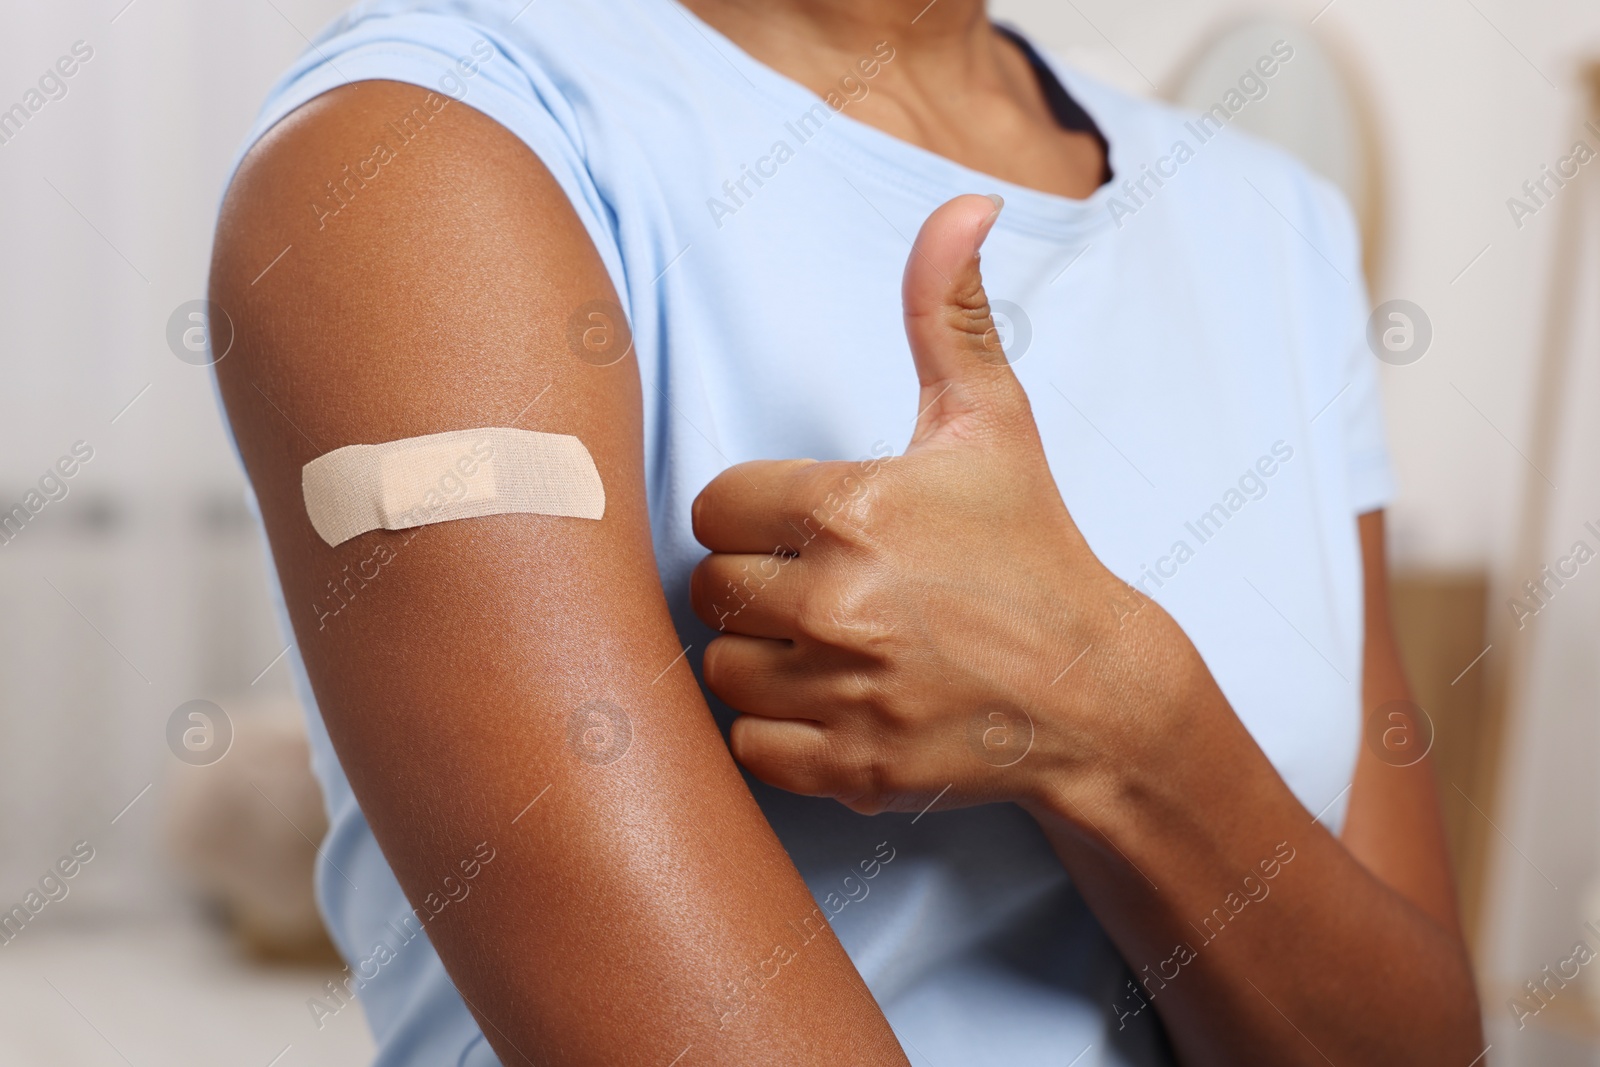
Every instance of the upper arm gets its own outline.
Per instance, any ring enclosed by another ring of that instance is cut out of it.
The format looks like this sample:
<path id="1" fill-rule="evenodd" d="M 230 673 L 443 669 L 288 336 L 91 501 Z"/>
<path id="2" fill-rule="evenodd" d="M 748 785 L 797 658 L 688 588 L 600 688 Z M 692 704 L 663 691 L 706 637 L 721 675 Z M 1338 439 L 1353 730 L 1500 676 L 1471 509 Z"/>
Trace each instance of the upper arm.
<path id="1" fill-rule="evenodd" d="M 483 114 L 451 102 L 331 219 L 306 207 L 371 151 L 385 124 L 425 99 L 420 88 L 368 81 L 325 93 L 276 126 L 249 154 L 225 200 L 213 263 L 212 296 L 234 319 L 236 342 L 216 368 L 225 404 L 258 499 L 295 632 L 331 741 L 383 853 L 414 904 L 482 840 L 498 851 L 492 873 L 474 882 L 473 906 L 444 910 L 428 927 L 429 937 L 502 1060 L 570 1063 L 667 1062 L 692 1042 L 697 1063 L 905 1062 L 869 994 L 832 934 L 821 935 L 783 969 L 783 981 L 735 1013 L 726 988 L 768 958 L 815 905 L 737 773 L 682 655 L 656 572 L 645 503 L 639 373 L 632 355 L 603 368 L 572 353 L 569 325 L 585 303 L 616 298 L 597 251 L 556 180 L 524 144 Z M 301 495 L 301 466 L 342 446 L 494 425 L 578 436 L 592 454 L 607 494 L 603 520 L 505 514 L 362 535 L 330 549 L 312 530 Z M 622 708 L 632 735 L 597 757 L 568 732 L 573 713 L 593 699 Z"/>
<path id="2" fill-rule="evenodd" d="M 1364 571 L 1365 627 L 1363 694 L 1364 734 L 1341 839 L 1354 856 L 1377 876 L 1452 932 L 1460 930 L 1456 899 L 1434 773 L 1428 756 L 1415 760 L 1406 745 L 1418 745 L 1431 736 L 1431 725 L 1420 722 L 1405 704 L 1385 709 L 1376 730 L 1368 725 L 1375 711 L 1391 702 L 1412 700 L 1391 622 L 1382 510 L 1363 514 L 1358 519 Z M 1387 730 L 1393 743 L 1386 747 L 1381 739 Z"/>

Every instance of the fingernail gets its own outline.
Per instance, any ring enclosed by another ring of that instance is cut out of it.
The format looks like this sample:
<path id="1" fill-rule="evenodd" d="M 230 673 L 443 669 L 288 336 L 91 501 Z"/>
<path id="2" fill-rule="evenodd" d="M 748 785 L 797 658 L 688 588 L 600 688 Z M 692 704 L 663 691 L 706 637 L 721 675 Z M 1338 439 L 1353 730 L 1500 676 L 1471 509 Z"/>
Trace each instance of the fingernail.
<path id="1" fill-rule="evenodd" d="M 976 246 L 974 253 L 975 258 L 979 257 L 981 248 L 988 235 L 1004 206 L 1004 199 L 997 194 L 986 194 L 995 206 L 980 224 L 978 228 Z"/>

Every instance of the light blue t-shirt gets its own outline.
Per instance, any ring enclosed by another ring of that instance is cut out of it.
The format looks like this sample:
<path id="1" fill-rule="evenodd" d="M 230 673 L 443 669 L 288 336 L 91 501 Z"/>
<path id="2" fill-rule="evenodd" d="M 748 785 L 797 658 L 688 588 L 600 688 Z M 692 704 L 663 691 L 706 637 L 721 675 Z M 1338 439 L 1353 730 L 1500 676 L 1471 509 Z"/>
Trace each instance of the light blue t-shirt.
<path id="1" fill-rule="evenodd" d="M 850 105 L 907 44 L 891 40 L 825 100 L 761 64 L 671 0 L 389 0 L 361 5 L 323 34 L 272 93 L 247 144 L 299 105 L 351 79 L 410 81 L 487 113 L 527 143 L 560 182 L 593 240 L 631 320 L 643 384 L 648 502 L 661 577 L 694 666 L 711 635 L 688 609 L 687 576 L 704 553 L 691 534 L 689 503 L 727 465 L 758 458 L 860 459 L 907 444 L 919 391 L 902 324 L 899 285 L 911 238 L 935 206 L 958 194 L 1001 192 L 1007 203 L 983 251 L 983 272 L 1063 498 L 1094 550 L 1113 571 L 1153 596 L 1187 631 L 1245 724 L 1310 813 L 1338 829 L 1361 735 L 1362 584 L 1355 515 L 1382 506 L 1391 492 L 1355 225 L 1337 192 L 1277 149 L 1102 86 L 1051 60 L 1058 77 L 1107 137 L 1114 181 L 1078 202 L 991 179 L 856 121 Z M 1170 1063 L 1155 1011 L 1129 992 L 1129 973 L 1162 960 L 1122 960 L 1030 818 L 1011 805 L 864 818 L 831 801 L 792 797 L 754 783 L 757 797 L 917 1067 L 1078 1067 Z M 328 741 L 297 649 L 292 660 L 331 820 L 317 887 L 331 933 L 357 973 L 382 1067 L 497 1063 L 424 936 L 400 943 L 410 907 L 379 850 Z M 401 164 L 405 130 L 381 132 Z M 724 729 L 732 714 L 711 700 Z"/>

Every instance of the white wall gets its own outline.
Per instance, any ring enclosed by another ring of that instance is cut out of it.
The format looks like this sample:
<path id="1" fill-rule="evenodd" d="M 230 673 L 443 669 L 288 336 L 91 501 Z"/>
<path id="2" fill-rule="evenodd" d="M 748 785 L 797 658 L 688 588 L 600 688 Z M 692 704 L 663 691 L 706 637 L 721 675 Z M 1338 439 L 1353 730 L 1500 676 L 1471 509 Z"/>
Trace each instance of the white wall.
<path id="1" fill-rule="evenodd" d="M 168 902 L 158 848 L 159 817 L 168 775 L 189 772 L 167 750 L 164 730 L 169 713 L 189 699 L 209 698 L 238 713 L 285 693 L 283 665 L 250 684 L 282 647 L 267 612 L 259 549 L 242 515 L 241 479 L 220 424 L 206 371 L 175 359 L 165 338 L 172 309 L 204 292 L 211 229 L 226 167 L 270 84 L 342 4 L 329 0 L 213 4 L 184 0 L 103 0 L 75 5 L 16 2 L 0 11 L 0 109 L 10 108 L 78 40 L 94 51 L 68 81 L 66 96 L 46 103 L 0 150 L 0 511 L 9 508 L 75 441 L 87 441 L 95 455 L 70 481 L 68 497 L 48 505 L 0 555 L 0 868 L 0 901 L 10 905 L 75 841 L 87 838 L 98 850 L 66 901 L 40 919 L 148 910 Z M 111 819 L 147 785 L 153 788 L 113 826 Z"/>

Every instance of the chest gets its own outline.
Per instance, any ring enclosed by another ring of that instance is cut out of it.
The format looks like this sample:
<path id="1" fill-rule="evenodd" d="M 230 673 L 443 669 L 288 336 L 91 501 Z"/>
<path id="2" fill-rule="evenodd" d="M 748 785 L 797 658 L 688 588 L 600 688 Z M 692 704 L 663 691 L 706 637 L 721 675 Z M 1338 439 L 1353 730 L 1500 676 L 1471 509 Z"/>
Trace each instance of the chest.
<path id="1" fill-rule="evenodd" d="M 1172 613 L 1196 645 L 1241 718 L 1311 811 L 1323 809 L 1348 783 L 1359 733 L 1361 577 L 1353 517 L 1344 498 L 1337 419 L 1315 420 L 1318 400 L 1338 391 L 1337 374 L 1293 314 L 1301 297 L 1268 268 L 1242 279 L 1166 241 L 1154 247 L 1047 241 L 997 228 L 983 254 L 986 285 L 1014 369 L 1027 391 L 1054 476 L 1065 503 L 1103 563 Z M 707 482 L 729 465 L 757 458 L 855 459 L 905 448 L 917 410 L 917 381 L 903 332 L 898 289 L 907 248 L 895 219 L 856 214 L 846 222 L 819 226 L 817 216 L 775 211 L 763 225 L 732 229 L 674 280 L 673 312 L 652 336 L 635 326 L 646 384 L 649 487 L 662 575 L 674 603 L 682 601 L 688 571 L 704 552 L 692 538 L 688 505 Z"/>

